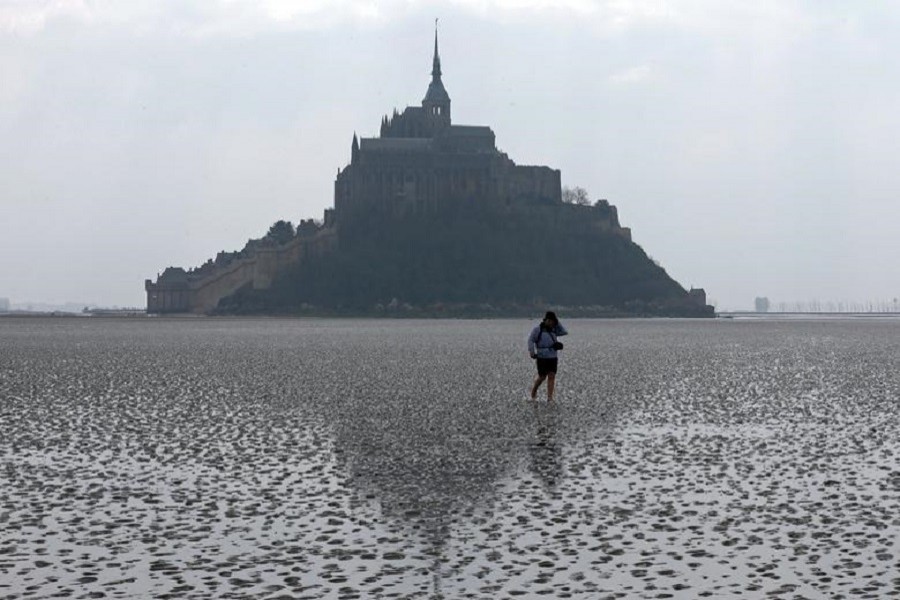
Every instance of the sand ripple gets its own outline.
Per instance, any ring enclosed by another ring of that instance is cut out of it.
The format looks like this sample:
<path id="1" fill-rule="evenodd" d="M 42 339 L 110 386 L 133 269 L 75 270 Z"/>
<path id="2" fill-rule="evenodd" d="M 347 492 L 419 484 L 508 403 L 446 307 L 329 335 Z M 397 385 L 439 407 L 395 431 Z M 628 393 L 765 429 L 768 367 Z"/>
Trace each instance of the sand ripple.
<path id="1" fill-rule="evenodd" d="M 888 597 L 900 594 L 900 464 L 897 459 L 900 383 L 900 321 L 785 322 L 571 321 L 555 406 L 524 399 L 532 367 L 521 349 L 529 324 L 521 321 L 431 322 L 387 321 L 0 319 L 0 598 L 521 598 Z"/>

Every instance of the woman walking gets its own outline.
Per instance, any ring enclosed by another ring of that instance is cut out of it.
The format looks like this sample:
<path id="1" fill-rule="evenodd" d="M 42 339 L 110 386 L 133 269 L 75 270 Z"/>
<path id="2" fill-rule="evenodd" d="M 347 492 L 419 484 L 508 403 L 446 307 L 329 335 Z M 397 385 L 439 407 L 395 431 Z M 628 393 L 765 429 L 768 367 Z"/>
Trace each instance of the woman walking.
<path id="1" fill-rule="evenodd" d="M 563 344 L 556 339 L 567 334 L 567 330 L 561 325 L 554 311 L 548 311 L 542 321 L 532 331 L 528 338 L 528 350 L 531 358 L 535 359 L 538 373 L 531 390 L 531 400 L 536 399 L 538 389 L 545 379 L 547 380 L 547 396 L 548 402 L 553 400 L 558 360 L 557 352 L 563 348 Z"/>

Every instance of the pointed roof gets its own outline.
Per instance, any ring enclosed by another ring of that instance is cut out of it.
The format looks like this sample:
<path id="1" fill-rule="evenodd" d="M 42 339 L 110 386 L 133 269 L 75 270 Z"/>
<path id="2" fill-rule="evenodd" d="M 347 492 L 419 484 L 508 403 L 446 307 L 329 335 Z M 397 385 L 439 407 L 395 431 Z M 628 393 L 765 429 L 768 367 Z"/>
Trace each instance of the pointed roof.
<path id="1" fill-rule="evenodd" d="M 424 99 L 422 104 L 443 105 L 449 104 L 450 100 L 449 95 L 443 85 L 441 78 L 442 74 L 438 46 L 437 19 L 435 25 L 435 37 L 433 63 L 432 76 L 432 80 L 429 85 Z"/>
<path id="2" fill-rule="evenodd" d="M 435 31 L 434 52 L 433 61 L 433 65 L 432 76 L 440 79 L 441 75 L 441 69 L 439 53 L 438 48 L 438 39 L 437 24 L 436 22 Z"/>

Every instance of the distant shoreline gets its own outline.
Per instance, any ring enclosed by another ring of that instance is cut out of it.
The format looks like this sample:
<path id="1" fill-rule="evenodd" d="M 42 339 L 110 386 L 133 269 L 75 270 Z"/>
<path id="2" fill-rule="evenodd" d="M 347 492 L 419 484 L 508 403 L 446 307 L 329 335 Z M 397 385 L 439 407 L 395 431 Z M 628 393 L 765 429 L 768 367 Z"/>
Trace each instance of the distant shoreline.
<path id="1" fill-rule="evenodd" d="M 327 319 L 346 320 L 363 319 L 386 320 L 459 320 L 516 319 L 531 318 L 535 315 L 512 314 L 472 315 L 457 314 L 453 315 L 391 314 L 270 314 L 219 314 L 211 315 L 188 313 L 155 314 L 138 311 L 119 311 L 112 310 L 87 313 L 55 311 L 18 311 L 0 312 L 0 319 L 74 318 L 129 319 L 270 319 Z M 876 319 L 893 318 L 900 319 L 900 312 L 774 312 L 760 313 L 752 311 L 727 311 L 716 313 L 714 318 L 721 320 L 791 320 L 814 319 Z M 645 320 L 665 319 L 708 320 L 703 318 L 678 316 L 627 314 L 620 313 L 603 315 L 598 314 L 590 315 L 573 313 L 566 319 Z"/>
<path id="2" fill-rule="evenodd" d="M 768 319 L 827 318 L 900 318 L 900 312 L 784 312 L 770 312 L 762 313 L 751 311 L 726 311 L 716 313 L 717 318 L 756 319 Z"/>
<path id="3" fill-rule="evenodd" d="M 99 317 L 105 318 L 109 317 L 132 318 L 146 317 L 155 315 L 148 315 L 145 311 L 129 310 L 116 311 L 116 310 L 89 312 L 49 311 L 24 311 L 16 310 L 14 311 L 0 312 L 0 318 L 33 318 L 37 317 L 50 318 L 76 318 Z"/>

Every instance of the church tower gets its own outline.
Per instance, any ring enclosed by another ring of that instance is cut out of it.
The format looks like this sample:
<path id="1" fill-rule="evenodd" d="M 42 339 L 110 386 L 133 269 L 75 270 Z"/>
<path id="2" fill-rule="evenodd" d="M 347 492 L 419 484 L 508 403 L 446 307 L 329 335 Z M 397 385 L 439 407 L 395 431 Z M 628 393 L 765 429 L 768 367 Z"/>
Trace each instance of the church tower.
<path id="1" fill-rule="evenodd" d="M 450 126 L 451 122 L 450 98 L 441 80 L 441 68 L 438 45 L 437 23 L 435 29 L 435 37 L 432 78 L 422 103 L 425 113 L 435 132 Z"/>

